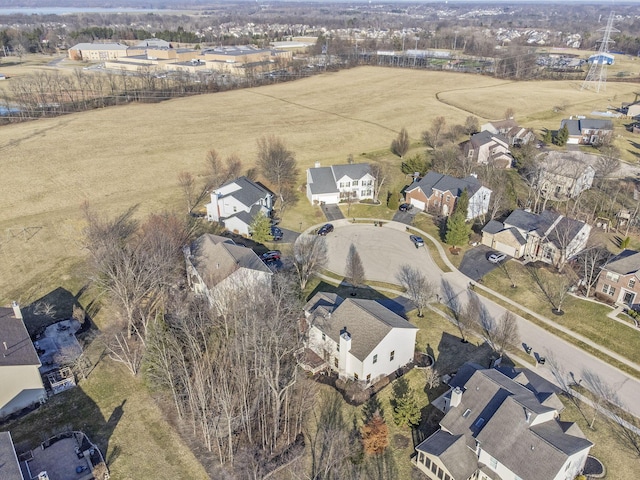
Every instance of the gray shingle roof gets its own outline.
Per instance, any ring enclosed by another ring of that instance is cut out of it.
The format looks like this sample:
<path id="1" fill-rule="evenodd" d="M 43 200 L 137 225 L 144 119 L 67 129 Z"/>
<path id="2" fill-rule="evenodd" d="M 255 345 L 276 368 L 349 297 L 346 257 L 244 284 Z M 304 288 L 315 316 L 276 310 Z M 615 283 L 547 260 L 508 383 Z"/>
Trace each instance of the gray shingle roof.
<path id="1" fill-rule="evenodd" d="M 625 249 L 604 266 L 603 269 L 623 275 L 633 274 L 640 270 L 640 252 L 633 250 Z"/>
<path id="2" fill-rule="evenodd" d="M 472 176 L 462 179 L 430 171 L 419 181 L 414 183 L 407 188 L 406 192 L 412 191 L 420 187 L 428 198 L 432 195 L 433 189 L 444 192 L 448 191 L 452 193 L 455 197 L 459 197 L 463 190 L 467 189 L 470 197 L 482 186 L 476 178 Z"/>
<path id="3" fill-rule="evenodd" d="M 369 164 L 365 163 L 360 163 L 358 164 L 349 164 L 335 165 L 331 166 L 333 173 L 335 179 L 338 180 L 344 176 L 346 176 L 352 179 L 361 179 L 370 172 L 370 168 Z"/>
<path id="4" fill-rule="evenodd" d="M 499 232 L 503 230 L 505 228 L 504 227 L 503 223 L 496 220 L 491 220 L 483 227 L 482 231 L 490 234 L 494 234 Z"/>
<path id="5" fill-rule="evenodd" d="M 227 277 L 237 269 L 241 267 L 271 274 L 270 270 L 255 253 L 252 249 L 237 245 L 225 238 L 209 234 L 204 234 L 194 241 L 191 246 L 192 262 L 198 272 L 210 288 Z"/>
<path id="6" fill-rule="evenodd" d="M 613 124 L 610 120 L 588 119 L 563 119 L 561 122 L 560 128 L 562 128 L 566 125 L 571 136 L 579 136 L 582 134 L 582 130 L 613 130 Z"/>
<path id="7" fill-rule="evenodd" d="M 330 297 L 326 297 L 326 293 L 318 293 L 307 303 L 305 310 L 314 317 L 309 321 L 338 344 L 340 340 L 340 333 L 346 327 L 351 336 L 351 354 L 363 362 L 367 357 L 387 335 L 394 328 L 416 329 L 418 328 L 374 300 L 356 299 L 344 299 L 336 308 L 332 308 L 327 301 Z M 338 296 L 336 300 L 343 300 Z M 330 316 L 325 313 L 331 311 Z M 317 298 L 320 294 L 324 297 Z M 407 347 L 413 348 L 413 345 Z"/>
<path id="8" fill-rule="evenodd" d="M 339 189 L 337 183 L 340 178 L 346 176 L 354 180 L 359 180 L 371 172 L 370 165 L 366 163 L 354 164 L 335 165 L 328 167 L 318 167 L 309 169 L 310 183 L 309 187 L 312 194 L 319 194 L 338 193 Z"/>
<path id="9" fill-rule="evenodd" d="M 16 454 L 14 446 L 9 432 L 0 432 L 0 478 L 3 480 L 24 480 Z"/>
<path id="10" fill-rule="evenodd" d="M 561 128 L 562 128 L 566 125 L 570 136 L 579 136 L 581 135 L 580 124 L 579 120 L 566 120 L 566 119 L 561 121 L 560 129 Z"/>
<path id="11" fill-rule="evenodd" d="M 246 206 L 249 207 L 257 203 L 268 195 L 273 196 L 273 193 L 265 187 L 248 179 L 243 176 L 225 183 L 220 189 L 228 185 L 235 184 L 240 188 L 220 198 L 229 197 L 234 198 Z"/>
<path id="12" fill-rule="evenodd" d="M 483 145 L 499 141 L 508 145 L 509 143 L 508 139 L 499 133 L 497 134 L 492 133 L 488 130 L 484 130 L 471 136 L 469 141 L 474 148 L 478 148 Z"/>
<path id="13" fill-rule="evenodd" d="M 39 366 L 41 364 L 33 344 L 22 319 L 14 317 L 14 313 L 12 308 L 4 308 L 0 307 L 0 367 L 5 366 L 15 366 L 32 365 Z"/>
<path id="14" fill-rule="evenodd" d="M 417 446 L 416 450 L 437 456 L 455 479 L 468 479 L 477 470 L 477 458 L 474 452 L 467 447 L 464 437 L 461 435 L 453 435 L 440 429 Z"/>

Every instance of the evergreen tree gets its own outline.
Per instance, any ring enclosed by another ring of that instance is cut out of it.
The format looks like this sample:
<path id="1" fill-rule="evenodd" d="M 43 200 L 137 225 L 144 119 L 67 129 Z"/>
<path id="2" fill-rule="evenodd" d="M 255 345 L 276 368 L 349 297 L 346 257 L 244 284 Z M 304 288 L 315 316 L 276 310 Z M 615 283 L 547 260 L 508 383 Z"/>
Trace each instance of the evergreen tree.
<path id="1" fill-rule="evenodd" d="M 274 240 L 271 234 L 271 225 L 270 221 L 263 212 L 260 212 L 254 219 L 251 224 L 249 230 L 251 233 L 251 237 L 255 242 L 259 243 L 263 243 Z"/>
<path id="2" fill-rule="evenodd" d="M 567 143 L 569 135 L 567 124 L 565 124 L 558 132 L 556 136 L 556 144 L 559 146 L 563 146 Z"/>
<path id="3" fill-rule="evenodd" d="M 457 200 L 454 209 L 454 213 L 461 213 L 464 217 L 466 219 L 468 211 L 469 203 L 469 195 L 467 189 L 464 189 L 461 193 L 459 198 Z"/>
<path id="4" fill-rule="evenodd" d="M 455 211 L 447 220 L 445 240 L 446 243 L 454 247 L 458 245 L 463 245 L 468 241 L 471 231 L 470 227 L 466 222 L 466 215 L 459 211 Z"/>
<path id="5" fill-rule="evenodd" d="M 407 426 L 412 428 L 420 424 L 421 416 L 421 411 L 416 401 L 413 389 L 407 388 L 406 392 L 402 395 L 394 399 L 394 405 L 393 416 L 395 424 L 399 426 Z"/>
<path id="6" fill-rule="evenodd" d="M 553 142 L 553 138 L 552 131 L 548 129 L 545 129 L 545 134 L 544 132 L 543 140 L 546 144 L 550 144 Z"/>
<path id="7" fill-rule="evenodd" d="M 382 454 L 389 445 L 388 428 L 384 420 L 377 410 L 373 415 L 361 428 L 361 434 L 364 450 L 367 454 L 374 455 Z"/>
<path id="8" fill-rule="evenodd" d="M 399 203 L 398 196 L 397 192 L 391 191 L 393 192 L 389 192 L 387 202 L 387 207 L 392 210 L 397 210 L 399 206 Z"/>

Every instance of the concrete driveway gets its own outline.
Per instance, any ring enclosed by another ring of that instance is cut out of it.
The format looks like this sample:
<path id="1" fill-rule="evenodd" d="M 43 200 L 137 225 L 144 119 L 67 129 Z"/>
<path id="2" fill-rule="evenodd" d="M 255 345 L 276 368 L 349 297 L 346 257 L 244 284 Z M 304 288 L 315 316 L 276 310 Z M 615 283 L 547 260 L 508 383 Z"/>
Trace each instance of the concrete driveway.
<path id="1" fill-rule="evenodd" d="M 323 205 L 322 210 L 328 222 L 339 220 L 344 218 L 344 216 L 338 205 Z"/>
<path id="2" fill-rule="evenodd" d="M 499 266 L 488 261 L 487 257 L 493 250 L 488 247 L 483 245 L 480 245 L 466 252 L 460 264 L 459 271 L 473 280 L 478 281 L 485 275 Z"/>

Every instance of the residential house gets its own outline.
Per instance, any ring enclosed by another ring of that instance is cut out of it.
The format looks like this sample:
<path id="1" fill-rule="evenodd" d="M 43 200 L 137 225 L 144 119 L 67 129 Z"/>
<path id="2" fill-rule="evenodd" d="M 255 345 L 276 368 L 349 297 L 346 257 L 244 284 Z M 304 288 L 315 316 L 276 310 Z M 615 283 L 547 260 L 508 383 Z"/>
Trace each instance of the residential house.
<path id="1" fill-rule="evenodd" d="M 230 301 L 240 296 L 242 292 L 250 291 L 256 288 L 269 288 L 272 272 L 256 254 L 252 249 L 236 244 L 231 239 L 210 234 L 203 234 L 188 246 L 184 247 L 188 285 L 197 294 L 206 296 L 210 304 L 224 310 Z"/>
<path id="2" fill-rule="evenodd" d="M 595 169 L 586 160 L 580 152 L 549 152 L 540 158 L 540 168 L 536 180 L 536 184 L 541 188 L 543 195 L 547 198 L 558 200 L 564 200 L 568 198 L 575 198 L 582 192 L 588 189 L 592 186 L 595 175 Z"/>
<path id="3" fill-rule="evenodd" d="M 368 386 L 413 361 L 417 329 L 418 328 L 376 301 L 352 298 L 343 299 L 335 293 L 318 292 L 304 307 L 308 336 L 306 347 L 325 367 L 337 372 L 340 378 L 362 382 Z"/>
<path id="4" fill-rule="evenodd" d="M 566 124 L 569 134 L 567 144 L 595 145 L 599 145 L 611 139 L 613 134 L 613 124 L 610 120 L 590 119 L 571 119 L 563 119 L 559 128 L 563 128 Z"/>
<path id="5" fill-rule="evenodd" d="M 540 215 L 518 209 L 512 212 L 503 222 L 492 220 L 482 229 L 482 244 L 518 259 L 523 259 L 527 261 L 539 261 L 560 267 L 585 248 L 591 230 L 591 226 L 583 222 L 565 217 L 560 214 L 545 210 Z"/>
<path id="6" fill-rule="evenodd" d="M 211 192 L 211 202 L 206 204 L 207 220 L 221 222 L 227 230 L 244 235 L 249 235 L 250 226 L 256 216 L 261 212 L 267 217 L 271 216 L 274 200 L 274 194 L 265 187 L 243 176 L 224 184 Z"/>
<path id="7" fill-rule="evenodd" d="M 512 119 L 506 119 L 504 120 L 491 122 L 481 125 L 481 131 L 488 131 L 493 134 L 500 134 L 506 138 L 511 146 L 520 146 L 529 143 L 536 139 L 533 131 L 520 126 Z"/>
<path id="8" fill-rule="evenodd" d="M 357 164 L 334 165 L 329 167 L 321 167 L 319 162 L 316 162 L 315 167 L 307 170 L 307 197 L 312 204 L 337 204 L 342 201 L 350 200 L 355 201 L 374 198 L 376 180 L 371 171 L 370 165 L 365 163 Z"/>
<path id="9" fill-rule="evenodd" d="M 10 432 L 0 432 L 0 478 L 3 480 L 25 480 L 22 473 Z"/>
<path id="10" fill-rule="evenodd" d="M 0 308 L 0 365 L 0 419 L 23 409 L 45 401 L 47 397 L 39 370 L 41 363 L 24 323 L 19 305 L 14 301 L 11 308 Z"/>
<path id="11" fill-rule="evenodd" d="M 490 164 L 498 168 L 510 168 L 513 161 L 509 148 L 509 140 L 501 134 L 495 134 L 485 130 L 471 136 L 470 140 L 464 142 L 461 146 L 465 156 L 466 157 L 476 163 L 484 165 Z"/>
<path id="12" fill-rule="evenodd" d="M 486 187 L 482 186 L 475 175 L 462 179 L 430 171 L 423 178 L 409 186 L 405 191 L 405 201 L 422 210 L 438 215 L 448 216 L 452 213 L 457 200 L 465 189 L 469 197 L 469 204 L 466 217 L 468 221 L 487 213 L 492 191 Z"/>
<path id="13" fill-rule="evenodd" d="M 607 299 L 613 302 L 624 304 L 630 307 L 640 304 L 640 295 L 640 252 L 633 250 L 625 249 L 621 253 L 614 257 L 602 267 L 596 287 L 596 295 Z"/>
<path id="14" fill-rule="evenodd" d="M 561 421 L 559 417 L 563 407 L 551 385 L 528 370 L 499 371 L 466 364 L 467 375 L 456 375 L 450 383 L 451 389 L 445 394 L 444 411 L 445 415 L 440 422 L 440 428 L 416 447 L 416 455 L 411 461 L 430 480 L 480 480 L 503 479 L 528 480 L 572 480 L 583 471 L 592 444 L 575 423 Z M 462 382 L 455 382 L 461 376 L 465 377 Z M 438 398 L 434 404 L 442 404 Z"/>

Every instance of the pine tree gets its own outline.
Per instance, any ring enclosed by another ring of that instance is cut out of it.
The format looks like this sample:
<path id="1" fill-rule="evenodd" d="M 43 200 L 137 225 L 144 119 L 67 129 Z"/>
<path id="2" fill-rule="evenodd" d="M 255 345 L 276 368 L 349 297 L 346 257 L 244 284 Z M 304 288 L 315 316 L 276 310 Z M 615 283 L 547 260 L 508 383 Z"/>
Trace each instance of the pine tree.
<path id="1" fill-rule="evenodd" d="M 459 212 L 464 215 L 465 219 L 467 216 L 469 205 L 469 195 L 467 189 L 464 189 L 457 200 L 454 209 L 454 214 Z"/>
<path id="2" fill-rule="evenodd" d="M 416 401 L 413 390 L 409 388 L 402 396 L 395 398 L 393 416 L 395 424 L 399 426 L 407 426 L 412 428 L 420 424 L 421 416 L 421 411 Z"/>
<path id="3" fill-rule="evenodd" d="M 454 247 L 458 245 L 463 245 L 468 241 L 471 231 L 470 227 L 466 222 L 466 215 L 459 211 L 455 211 L 447 220 L 445 240 L 446 243 Z"/>
<path id="4" fill-rule="evenodd" d="M 397 193 L 392 191 L 393 192 L 389 192 L 389 194 L 387 202 L 387 207 L 392 210 L 397 210 L 399 206 L 398 195 Z"/>
<path id="5" fill-rule="evenodd" d="M 569 135 L 568 127 L 566 123 L 558 132 L 556 136 L 556 144 L 559 146 L 563 146 L 567 143 Z"/>
<path id="6" fill-rule="evenodd" d="M 249 228 L 249 230 L 251 233 L 252 240 L 258 243 L 263 243 L 274 240 L 271 231 L 271 225 L 270 221 L 262 211 L 259 214 L 255 216 Z"/>
<path id="7" fill-rule="evenodd" d="M 368 454 L 373 455 L 377 455 L 382 454 L 389 445 L 388 428 L 380 413 L 376 411 L 372 417 L 361 427 L 361 434 L 364 451 Z"/>

